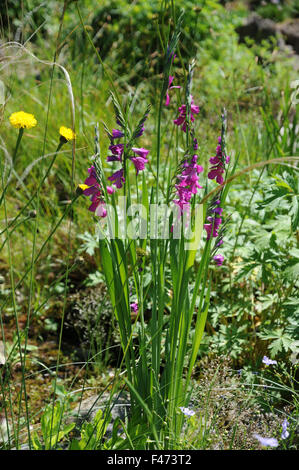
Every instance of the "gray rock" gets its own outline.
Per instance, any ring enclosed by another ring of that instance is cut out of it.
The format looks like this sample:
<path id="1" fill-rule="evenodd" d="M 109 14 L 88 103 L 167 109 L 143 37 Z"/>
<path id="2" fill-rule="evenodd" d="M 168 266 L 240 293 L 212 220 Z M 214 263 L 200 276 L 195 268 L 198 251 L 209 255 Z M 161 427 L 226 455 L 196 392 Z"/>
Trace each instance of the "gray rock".
<path id="1" fill-rule="evenodd" d="M 243 41 L 247 36 L 253 38 L 259 42 L 264 39 L 268 39 L 272 36 L 276 36 L 278 30 L 277 26 L 275 22 L 269 19 L 265 19 L 261 17 L 258 14 L 254 13 L 249 16 L 246 20 L 244 24 L 236 28 L 237 33 L 238 33 L 241 40 Z"/>
<path id="2" fill-rule="evenodd" d="M 104 412 L 107 406 L 109 406 L 111 415 L 111 419 L 106 432 L 105 436 L 109 439 L 112 435 L 113 424 L 118 417 L 123 421 L 129 416 L 130 410 L 130 403 L 129 396 L 125 393 L 115 394 L 110 402 L 110 393 L 104 393 L 101 395 L 94 395 L 84 400 L 74 409 L 72 414 L 76 421 L 76 425 L 80 427 L 86 421 L 91 422 L 95 417 L 98 410 L 100 409 Z"/>
<path id="3" fill-rule="evenodd" d="M 271 37 L 277 37 L 280 48 L 283 47 L 285 43 L 291 46 L 298 55 L 299 51 L 299 19 L 291 19 L 281 23 L 277 23 L 267 18 L 263 18 L 257 14 L 254 13 L 245 20 L 244 24 L 236 28 L 236 30 L 239 35 L 241 41 L 244 41 L 246 37 L 253 38 L 255 41 L 260 42 L 264 39 L 268 39 Z"/>
<path id="4" fill-rule="evenodd" d="M 281 33 L 285 39 L 286 43 L 291 45 L 294 50 L 295 50 L 296 54 L 299 54 L 299 21 L 298 17 L 297 19 L 290 20 L 278 26 Z"/>

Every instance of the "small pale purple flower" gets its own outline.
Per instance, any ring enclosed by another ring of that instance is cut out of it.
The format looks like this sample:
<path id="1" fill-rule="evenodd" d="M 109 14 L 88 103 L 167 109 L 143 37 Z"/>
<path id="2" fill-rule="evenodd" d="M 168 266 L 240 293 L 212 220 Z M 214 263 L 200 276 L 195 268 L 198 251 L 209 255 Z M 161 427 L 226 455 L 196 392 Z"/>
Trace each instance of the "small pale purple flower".
<path id="1" fill-rule="evenodd" d="M 289 425 L 288 421 L 286 420 L 288 419 L 285 419 L 282 424 L 282 428 L 281 439 L 286 439 L 289 435 L 289 431 L 287 429 Z"/>
<path id="2" fill-rule="evenodd" d="M 270 359 L 266 356 L 264 356 L 262 360 L 262 362 L 268 366 L 269 365 L 277 365 L 277 361 L 276 360 L 272 360 Z"/>
<path id="3" fill-rule="evenodd" d="M 138 304 L 139 303 L 135 302 L 130 304 L 130 308 L 132 312 L 137 313 L 138 309 Z"/>
<path id="4" fill-rule="evenodd" d="M 190 417 L 194 415 L 195 415 L 195 411 L 192 410 L 188 408 L 184 407 L 179 407 L 179 408 L 185 416 Z"/>
<path id="5" fill-rule="evenodd" d="M 263 437 L 258 434 L 254 433 L 253 436 L 254 437 L 258 440 L 263 447 L 276 447 L 278 446 L 278 442 L 276 438 L 271 438 Z"/>
<path id="6" fill-rule="evenodd" d="M 213 258 L 215 262 L 218 266 L 221 266 L 222 265 L 224 260 L 224 256 L 220 254 L 218 254 L 213 257 Z"/>

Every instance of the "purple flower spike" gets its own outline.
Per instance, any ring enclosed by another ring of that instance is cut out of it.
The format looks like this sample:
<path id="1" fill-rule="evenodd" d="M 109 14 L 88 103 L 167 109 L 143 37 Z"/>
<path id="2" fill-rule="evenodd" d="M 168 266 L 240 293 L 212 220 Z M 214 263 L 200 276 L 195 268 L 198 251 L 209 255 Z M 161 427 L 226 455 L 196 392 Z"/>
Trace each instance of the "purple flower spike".
<path id="1" fill-rule="evenodd" d="M 278 446 L 278 442 L 276 438 L 265 438 L 261 436 L 260 435 L 255 433 L 255 434 L 252 435 L 258 440 L 263 447 L 276 447 Z"/>
<path id="2" fill-rule="evenodd" d="M 179 408 L 185 416 L 190 417 L 194 415 L 195 415 L 195 411 L 192 410 L 184 407 L 179 407 Z"/>
<path id="3" fill-rule="evenodd" d="M 276 360 L 272 360 L 270 359 L 266 356 L 264 356 L 262 360 L 262 362 L 268 366 L 271 365 L 277 365 L 277 361 Z"/>
<path id="4" fill-rule="evenodd" d="M 218 231 L 217 231 L 222 222 L 222 218 L 220 217 L 216 217 L 213 219 L 212 217 L 208 217 L 207 219 L 209 223 L 208 224 L 204 224 L 204 227 L 207 232 L 207 238 L 208 240 L 211 238 L 212 232 L 212 228 L 213 230 L 213 236 L 214 238 L 218 237 Z"/>
<path id="5" fill-rule="evenodd" d="M 180 216 L 184 212 L 189 213 L 190 200 L 194 194 L 197 194 L 198 189 L 202 188 L 198 182 L 199 178 L 198 176 L 203 170 L 203 166 L 196 164 L 198 157 L 195 153 L 190 159 L 183 162 L 181 166 L 182 170 L 180 175 L 177 176 L 179 182 L 175 186 L 177 193 L 178 199 L 174 199 L 173 201 L 180 209 Z"/>
<path id="6" fill-rule="evenodd" d="M 225 171 L 225 163 L 229 163 L 231 157 L 223 155 L 221 148 L 221 137 L 218 137 L 218 145 L 216 149 L 216 154 L 215 156 L 210 158 L 210 162 L 213 166 L 208 174 L 208 178 L 212 180 L 215 179 L 218 184 L 222 184 L 224 180 L 223 176 L 222 176 Z"/>
<path id="7" fill-rule="evenodd" d="M 186 122 L 186 118 L 187 108 L 185 104 L 183 104 L 179 109 L 179 115 L 177 119 L 173 121 L 175 125 L 180 126 L 184 133 L 185 132 L 186 132 L 187 123 Z M 194 105 L 194 101 L 192 96 L 189 97 L 191 97 L 190 116 L 190 121 L 194 123 L 195 119 L 194 114 L 198 114 L 199 112 L 199 107 L 200 106 Z"/>
<path id="8" fill-rule="evenodd" d="M 218 144 L 216 148 L 216 155 L 209 159 L 210 163 L 212 166 L 208 174 L 208 179 L 215 180 L 220 185 L 224 182 L 225 164 L 229 162 L 229 157 L 225 157 L 222 153 L 221 146 L 221 137 L 218 137 Z M 213 204 L 210 213 L 214 214 L 213 217 L 207 217 L 207 221 L 210 223 L 204 224 L 204 227 L 207 232 L 207 239 L 209 240 L 212 235 L 212 227 L 213 229 L 213 237 L 218 237 L 218 228 L 222 222 L 221 215 L 223 210 L 220 206 L 221 201 L 218 198 Z M 222 239 L 217 242 L 216 246 L 218 247 L 224 243 Z M 214 258 L 217 264 L 220 263 L 220 258 L 216 259 Z"/>

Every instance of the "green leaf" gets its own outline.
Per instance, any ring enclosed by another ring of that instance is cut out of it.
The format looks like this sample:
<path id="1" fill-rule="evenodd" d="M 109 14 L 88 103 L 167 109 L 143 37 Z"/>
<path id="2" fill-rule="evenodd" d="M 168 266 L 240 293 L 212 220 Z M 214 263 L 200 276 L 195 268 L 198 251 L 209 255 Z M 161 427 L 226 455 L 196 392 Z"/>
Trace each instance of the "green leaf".
<path id="1" fill-rule="evenodd" d="M 41 443 L 38 438 L 38 436 L 36 432 L 33 432 L 32 436 L 31 436 L 33 448 L 36 450 L 42 450 L 43 448 L 42 444 Z"/>
<path id="2" fill-rule="evenodd" d="M 188 250 L 186 266 L 186 271 L 192 266 L 193 266 L 196 254 L 199 246 L 203 231 L 204 209 L 203 205 L 201 203 L 196 209 L 195 218 L 195 220 L 196 226 L 192 228 L 195 233 L 193 239 L 187 242 L 186 240 L 185 245 L 187 244 L 191 244 L 195 246 L 195 249 L 191 250 Z"/>

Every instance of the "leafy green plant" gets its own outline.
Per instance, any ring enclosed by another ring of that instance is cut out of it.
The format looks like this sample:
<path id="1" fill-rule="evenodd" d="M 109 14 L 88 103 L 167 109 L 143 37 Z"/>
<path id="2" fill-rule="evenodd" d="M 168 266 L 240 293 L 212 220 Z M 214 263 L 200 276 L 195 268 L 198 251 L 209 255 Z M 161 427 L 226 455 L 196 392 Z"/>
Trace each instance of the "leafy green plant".
<path id="1" fill-rule="evenodd" d="M 103 448 L 103 439 L 106 432 L 109 421 L 109 417 L 105 416 L 103 418 L 103 412 L 100 408 L 96 414 L 94 418 L 91 422 L 87 422 L 83 423 L 80 431 L 81 435 L 81 439 L 73 439 L 70 445 L 70 450 L 95 450 Z"/>
<path id="2" fill-rule="evenodd" d="M 75 426 L 75 422 L 68 424 L 62 425 L 63 416 L 66 411 L 65 404 L 58 400 L 54 406 L 51 404 L 47 406 L 41 417 L 41 428 L 42 442 L 39 438 L 37 432 L 34 432 L 32 436 L 32 445 L 35 450 L 49 450 L 57 448 L 57 444 L 69 434 L 73 430 Z"/>

